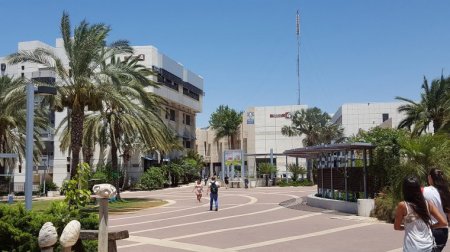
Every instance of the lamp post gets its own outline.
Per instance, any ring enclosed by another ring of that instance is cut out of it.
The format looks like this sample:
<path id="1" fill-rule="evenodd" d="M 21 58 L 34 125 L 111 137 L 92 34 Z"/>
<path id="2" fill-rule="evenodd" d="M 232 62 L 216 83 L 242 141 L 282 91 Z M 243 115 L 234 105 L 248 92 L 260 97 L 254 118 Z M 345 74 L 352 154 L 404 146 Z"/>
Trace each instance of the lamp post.
<path id="1" fill-rule="evenodd" d="M 33 148 L 34 144 L 33 140 L 34 118 L 34 94 L 39 94 L 56 95 L 56 87 L 40 86 L 35 88 L 33 83 L 29 82 L 27 85 L 26 94 L 26 132 L 26 147 L 25 151 L 26 153 L 25 157 L 26 162 L 25 177 L 25 204 L 27 210 L 31 210 L 32 206 L 32 190 L 33 168 Z"/>

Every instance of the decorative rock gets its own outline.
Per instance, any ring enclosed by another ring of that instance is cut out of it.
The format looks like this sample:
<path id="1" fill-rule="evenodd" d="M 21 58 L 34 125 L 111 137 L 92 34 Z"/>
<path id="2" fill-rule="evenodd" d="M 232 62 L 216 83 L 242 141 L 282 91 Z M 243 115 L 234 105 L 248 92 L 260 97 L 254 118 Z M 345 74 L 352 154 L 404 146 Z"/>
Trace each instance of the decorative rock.
<path id="1" fill-rule="evenodd" d="M 57 233 L 56 229 L 51 222 L 46 222 L 42 227 L 40 230 L 38 239 L 39 247 L 41 248 L 52 247 L 57 241 L 58 236 Z"/>
<path id="2" fill-rule="evenodd" d="M 60 243 L 63 247 L 67 248 L 68 247 L 72 247 L 77 241 L 79 237 L 81 228 L 81 223 L 76 220 L 71 220 L 65 227 L 61 235 L 60 239 Z"/>
<path id="3" fill-rule="evenodd" d="M 93 192 L 97 195 L 102 198 L 110 198 L 115 196 L 117 192 L 116 188 L 113 185 L 109 184 L 98 184 L 93 186 Z"/>

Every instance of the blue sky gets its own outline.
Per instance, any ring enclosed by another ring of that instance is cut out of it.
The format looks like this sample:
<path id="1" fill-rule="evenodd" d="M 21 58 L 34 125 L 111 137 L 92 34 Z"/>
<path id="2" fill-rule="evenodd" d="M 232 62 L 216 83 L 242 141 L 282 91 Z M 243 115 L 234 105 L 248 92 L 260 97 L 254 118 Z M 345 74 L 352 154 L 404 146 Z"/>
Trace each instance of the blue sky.
<path id="1" fill-rule="evenodd" d="M 295 16 L 298 8 L 301 15 L 301 38 L 300 61 L 301 103 L 318 107 L 333 114 L 341 104 L 357 102 L 382 102 L 393 101 L 396 95 L 418 100 L 423 76 L 431 79 L 439 77 L 443 68 L 444 75 L 450 75 L 450 1 L 388 0 L 340 0 L 311 0 L 307 1 L 275 0 L 226 0 L 95 1 L 90 0 L 66 1 L 48 1 L 0 0 L 0 13 L 2 28 L 0 39 L 0 56 L 16 51 L 18 41 L 39 40 L 54 45 L 55 38 L 59 36 L 59 21 L 63 10 L 69 11 L 73 26 L 85 18 L 91 23 L 104 22 L 112 27 L 110 40 L 127 39 L 134 45 L 153 45 L 188 68 L 204 77 L 205 93 L 203 111 L 197 118 L 197 127 L 207 126 L 210 115 L 221 103 L 242 111 L 251 106 L 288 105 L 297 103 L 297 46 L 295 30 Z"/>

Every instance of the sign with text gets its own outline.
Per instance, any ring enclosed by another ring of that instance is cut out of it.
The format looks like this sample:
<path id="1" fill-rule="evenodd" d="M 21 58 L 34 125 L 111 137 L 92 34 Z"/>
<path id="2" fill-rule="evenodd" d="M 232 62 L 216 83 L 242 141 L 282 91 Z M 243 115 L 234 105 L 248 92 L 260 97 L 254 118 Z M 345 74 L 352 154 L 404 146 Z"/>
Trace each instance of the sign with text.
<path id="1" fill-rule="evenodd" d="M 278 114 L 270 114 L 270 118 L 281 118 L 290 119 L 292 118 L 292 114 L 289 112 L 284 112 L 286 113 Z"/>

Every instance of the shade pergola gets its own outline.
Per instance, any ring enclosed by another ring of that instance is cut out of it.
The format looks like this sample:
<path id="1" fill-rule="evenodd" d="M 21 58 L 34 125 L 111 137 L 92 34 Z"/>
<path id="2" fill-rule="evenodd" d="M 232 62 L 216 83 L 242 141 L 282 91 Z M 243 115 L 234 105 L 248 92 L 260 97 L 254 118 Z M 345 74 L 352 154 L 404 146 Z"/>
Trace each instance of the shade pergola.
<path id="1" fill-rule="evenodd" d="M 368 186 L 367 175 L 368 160 L 370 160 L 371 152 L 376 146 L 369 143 L 356 143 L 348 143 L 321 145 L 293 149 L 284 151 L 285 155 L 293 157 L 311 159 L 318 159 L 318 168 L 320 171 L 320 177 L 317 173 L 318 183 L 318 193 L 323 195 L 327 193 L 327 191 L 331 192 L 331 197 L 334 198 L 334 190 L 345 190 L 345 196 L 347 201 L 349 189 L 353 191 L 360 191 L 360 187 L 364 192 L 364 197 L 368 199 Z M 355 153 L 359 153 L 362 152 L 362 166 L 357 167 L 355 160 L 356 160 Z M 349 172 L 354 175 L 353 179 L 349 181 Z M 361 186 L 361 174 L 362 176 L 362 188 Z"/>

